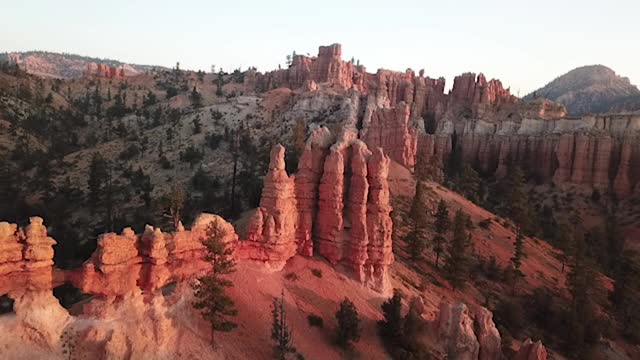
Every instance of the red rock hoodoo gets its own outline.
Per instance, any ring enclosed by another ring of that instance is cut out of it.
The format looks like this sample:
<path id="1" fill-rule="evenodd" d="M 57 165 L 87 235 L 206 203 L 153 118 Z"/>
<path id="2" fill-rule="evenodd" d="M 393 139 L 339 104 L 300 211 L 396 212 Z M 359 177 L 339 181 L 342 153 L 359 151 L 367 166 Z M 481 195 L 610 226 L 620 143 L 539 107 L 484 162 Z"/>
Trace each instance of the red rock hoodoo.
<path id="1" fill-rule="evenodd" d="M 353 269 L 359 280 L 378 290 L 385 290 L 387 279 L 387 267 L 393 260 L 391 245 L 392 222 L 390 216 L 389 193 L 387 179 L 390 159 L 379 148 L 371 152 L 364 143 L 356 139 L 355 131 L 345 130 L 337 142 L 330 146 L 332 136 L 326 128 L 319 128 L 312 133 L 300 160 L 297 174 L 288 176 L 284 169 L 284 148 L 278 145 L 272 149 L 269 173 L 267 174 L 260 207 L 255 212 L 246 228 L 246 240 L 239 243 L 240 257 L 266 263 L 279 269 L 295 254 L 310 256 L 316 252 L 335 264 L 341 263 Z"/>

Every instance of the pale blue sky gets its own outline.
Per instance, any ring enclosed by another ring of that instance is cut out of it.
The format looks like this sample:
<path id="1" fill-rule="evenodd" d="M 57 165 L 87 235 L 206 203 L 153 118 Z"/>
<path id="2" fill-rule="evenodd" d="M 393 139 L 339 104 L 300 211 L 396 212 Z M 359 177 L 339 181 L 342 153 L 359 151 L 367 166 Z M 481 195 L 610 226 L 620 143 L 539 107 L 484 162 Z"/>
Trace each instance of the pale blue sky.
<path id="1" fill-rule="evenodd" d="M 238 67 L 257 66 L 261 71 L 276 68 L 292 50 L 316 55 L 318 46 L 338 42 L 343 44 L 343 58 L 359 58 L 371 73 L 380 67 L 396 70 L 424 68 L 430 77 L 445 76 L 450 87 L 453 76 L 467 71 L 482 72 L 488 77 L 498 78 L 516 94 L 524 95 L 574 67 L 590 64 L 603 64 L 630 78 L 634 84 L 640 84 L 640 0 L 560 0 L 408 1 L 358 1 L 340 0 L 290 1 L 102 0 L 98 1 L 60 0 L 0 0 L 0 51 L 37 50 L 61 51 L 116 59 L 127 62 L 172 66 L 179 60 L 183 68 L 210 70 L 211 63 L 229 70 Z"/>

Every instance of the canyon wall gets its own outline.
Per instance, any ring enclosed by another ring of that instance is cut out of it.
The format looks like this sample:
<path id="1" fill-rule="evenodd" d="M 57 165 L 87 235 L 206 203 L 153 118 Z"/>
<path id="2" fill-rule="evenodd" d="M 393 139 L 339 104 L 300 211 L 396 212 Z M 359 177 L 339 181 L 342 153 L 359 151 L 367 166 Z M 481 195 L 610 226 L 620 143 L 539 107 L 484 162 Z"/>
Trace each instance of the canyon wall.
<path id="1" fill-rule="evenodd" d="M 631 193 L 640 181 L 640 115 L 604 115 L 602 116 L 588 116 L 578 119 L 559 119 L 555 120 L 533 119 L 524 119 L 520 121 L 511 121 L 505 120 L 497 123 L 482 120 L 448 121 L 441 122 L 435 134 L 425 134 L 421 141 L 419 150 L 425 158 L 444 163 L 451 152 L 454 140 L 460 147 L 464 161 L 469 163 L 483 173 L 500 177 L 506 174 L 510 166 L 517 165 L 538 181 L 555 183 L 556 185 L 571 184 L 588 186 L 603 190 L 611 190 L 619 196 L 625 196 Z"/>
<path id="2" fill-rule="evenodd" d="M 625 196 L 633 192 L 640 180 L 640 115 L 612 114 L 567 118 L 567 111 L 562 105 L 543 99 L 522 102 L 505 88 L 499 80 L 487 80 L 483 74 L 466 73 L 454 78 L 452 90 L 445 94 L 445 79 L 432 79 L 424 76 L 424 69 L 416 74 L 410 69 L 400 72 L 381 69 L 374 73 L 366 73 L 365 68 L 340 60 L 341 48 L 336 44 L 328 47 L 321 47 L 317 57 L 295 56 L 290 68 L 265 74 L 254 73 L 252 79 L 246 85 L 259 92 L 275 87 L 284 86 L 306 92 L 310 86 L 302 87 L 305 82 L 312 82 L 314 91 L 330 86 L 336 91 L 342 91 L 345 97 L 360 97 L 357 119 L 348 121 L 357 125 L 359 138 L 371 148 L 380 147 L 391 159 L 413 171 L 419 157 L 443 166 L 454 147 L 460 147 L 464 161 L 486 175 L 504 176 L 510 167 L 516 165 L 524 169 L 531 177 L 540 182 L 552 182 L 557 185 L 572 184 L 612 191 L 619 196 Z M 257 78 L 268 82 L 269 86 L 258 85 Z"/>
<path id="3" fill-rule="evenodd" d="M 297 254 L 310 256 L 316 253 L 324 257 L 333 264 L 343 264 L 352 270 L 358 280 L 379 291 L 387 289 L 387 269 L 393 260 L 391 244 L 392 225 L 388 183 L 389 159 L 380 148 L 370 151 L 366 144 L 356 138 L 356 132 L 349 130 L 343 131 L 336 142 L 332 144 L 333 138 L 328 129 L 321 127 L 311 134 L 299 162 L 297 174 L 288 175 L 284 169 L 284 148 L 278 144 L 271 152 L 269 171 L 266 177 L 260 207 L 256 209 L 246 227 L 246 240 L 239 243 L 240 258 L 263 262 L 277 269 L 282 268 L 288 259 Z"/>

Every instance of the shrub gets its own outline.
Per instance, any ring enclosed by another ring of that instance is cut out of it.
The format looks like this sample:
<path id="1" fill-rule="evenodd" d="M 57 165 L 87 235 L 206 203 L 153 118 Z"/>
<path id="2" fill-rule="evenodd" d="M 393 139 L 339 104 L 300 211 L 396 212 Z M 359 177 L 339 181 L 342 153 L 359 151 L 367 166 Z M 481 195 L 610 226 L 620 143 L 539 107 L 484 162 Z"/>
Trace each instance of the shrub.
<path id="1" fill-rule="evenodd" d="M 119 154 L 119 158 L 122 160 L 129 160 L 140 154 L 140 150 L 137 145 L 133 144 L 131 144 L 124 150 Z"/>
<path id="2" fill-rule="evenodd" d="M 290 272 L 285 275 L 285 279 L 291 281 L 297 281 L 298 279 L 298 275 L 296 273 Z"/>
<path id="3" fill-rule="evenodd" d="M 483 220 L 478 223 L 478 226 L 484 229 L 488 229 L 492 221 L 490 218 L 488 218 Z"/>
<path id="4" fill-rule="evenodd" d="M 159 160 L 159 162 L 162 168 L 166 170 L 174 168 L 173 167 L 171 163 L 164 154 Z"/>
<path id="5" fill-rule="evenodd" d="M 312 270 L 311 268 L 311 273 L 315 276 L 319 278 L 322 278 L 322 271 L 319 269 L 313 268 Z"/>
<path id="6" fill-rule="evenodd" d="M 511 331 L 516 333 L 520 331 L 524 325 L 525 319 L 525 314 L 521 304 L 514 300 L 509 299 L 505 298 L 498 304 L 494 312 L 495 317 L 497 322 L 505 327 Z"/>
<path id="7" fill-rule="evenodd" d="M 310 327 L 314 327 L 323 328 L 324 325 L 323 318 L 317 315 L 313 314 L 309 314 L 307 317 L 308 323 Z"/>

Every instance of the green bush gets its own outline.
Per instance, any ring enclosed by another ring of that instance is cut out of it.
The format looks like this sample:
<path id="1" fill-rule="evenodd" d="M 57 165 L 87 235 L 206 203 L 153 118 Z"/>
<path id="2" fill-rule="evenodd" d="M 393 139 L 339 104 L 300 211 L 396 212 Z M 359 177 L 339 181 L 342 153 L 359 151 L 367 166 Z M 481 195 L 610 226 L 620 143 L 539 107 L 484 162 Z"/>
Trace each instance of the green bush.
<path id="1" fill-rule="evenodd" d="M 309 314 L 307 317 L 308 323 L 310 327 L 314 327 L 323 328 L 324 325 L 323 318 L 317 315 L 313 314 Z"/>

